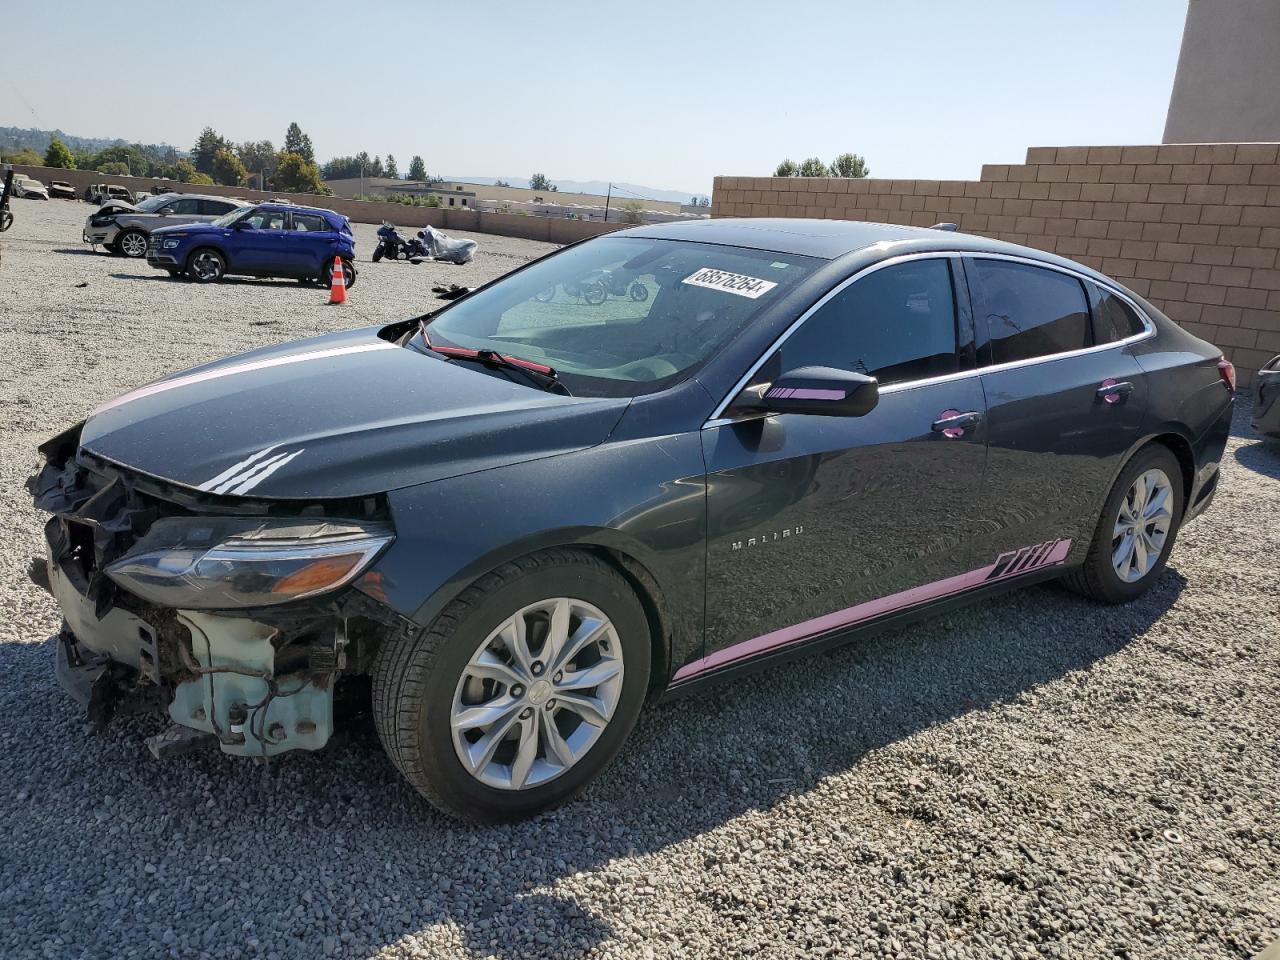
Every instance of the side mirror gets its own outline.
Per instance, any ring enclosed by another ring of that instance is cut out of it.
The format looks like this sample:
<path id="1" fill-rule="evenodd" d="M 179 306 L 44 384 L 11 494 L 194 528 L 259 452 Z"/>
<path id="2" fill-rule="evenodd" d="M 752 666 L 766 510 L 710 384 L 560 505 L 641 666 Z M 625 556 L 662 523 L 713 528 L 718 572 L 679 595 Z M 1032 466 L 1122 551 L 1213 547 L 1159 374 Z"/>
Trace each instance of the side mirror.
<path id="1" fill-rule="evenodd" d="M 786 413 L 825 416 L 860 417 L 870 412 L 878 403 L 878 380 L 864 374 L 829 367 L 809 366 L 789 371 L 772 382 L 746 388 L 732 406 L 736 411 L 772 414 Z"/>
<path id="2" fill-rule="evenodd" d="M 237 222 L 233 225 L 233 229 L 239 231 L 253 229 L 253 226 L 246 220 L 242 220 Z"/>

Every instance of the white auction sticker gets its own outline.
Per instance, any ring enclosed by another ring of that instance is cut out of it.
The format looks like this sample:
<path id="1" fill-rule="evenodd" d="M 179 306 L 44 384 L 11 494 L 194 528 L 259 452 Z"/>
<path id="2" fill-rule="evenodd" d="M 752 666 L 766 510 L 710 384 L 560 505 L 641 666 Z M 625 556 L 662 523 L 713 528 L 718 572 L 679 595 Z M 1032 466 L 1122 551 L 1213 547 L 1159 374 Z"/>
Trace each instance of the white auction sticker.
<path id="1" fill-rule="evenodd" d="M 704 266 L 681 282 L 686 284 L 718 290 L 753 299 L 758 298 L 777 286 L 777 283 L 745 275 L 727 272 Z"/>

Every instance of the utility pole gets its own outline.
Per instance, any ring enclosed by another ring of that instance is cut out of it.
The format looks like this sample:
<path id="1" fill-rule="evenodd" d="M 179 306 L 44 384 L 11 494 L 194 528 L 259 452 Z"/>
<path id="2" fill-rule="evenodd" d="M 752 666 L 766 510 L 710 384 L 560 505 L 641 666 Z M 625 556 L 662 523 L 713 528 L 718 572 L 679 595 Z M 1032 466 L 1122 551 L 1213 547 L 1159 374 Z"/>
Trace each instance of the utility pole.
<path id="1" fill-rule="evenodd" d="M 607 222 L 611 197 L 612 184 L 609 182 L 606 201 L 606 207 L 604 213 L 604 222 Z"/>

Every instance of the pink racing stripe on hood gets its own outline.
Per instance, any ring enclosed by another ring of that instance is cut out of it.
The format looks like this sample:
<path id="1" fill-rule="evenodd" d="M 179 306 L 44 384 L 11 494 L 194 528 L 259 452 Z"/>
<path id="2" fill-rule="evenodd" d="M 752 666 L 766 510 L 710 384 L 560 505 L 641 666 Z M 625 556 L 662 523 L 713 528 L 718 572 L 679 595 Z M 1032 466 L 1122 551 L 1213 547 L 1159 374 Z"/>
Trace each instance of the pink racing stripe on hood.
<path id="1" fill-rule="evenodd" d="M 143 386 L 104 403 L 95 409 L 90 416 L 95 416 L 126 403 L 170 390 L 237 374 L 309 361 L 386 349 L 399 349 L 395 344 L 380 340 L 375 342 L 288 355 L 247 362 L 176 377 Z"/>

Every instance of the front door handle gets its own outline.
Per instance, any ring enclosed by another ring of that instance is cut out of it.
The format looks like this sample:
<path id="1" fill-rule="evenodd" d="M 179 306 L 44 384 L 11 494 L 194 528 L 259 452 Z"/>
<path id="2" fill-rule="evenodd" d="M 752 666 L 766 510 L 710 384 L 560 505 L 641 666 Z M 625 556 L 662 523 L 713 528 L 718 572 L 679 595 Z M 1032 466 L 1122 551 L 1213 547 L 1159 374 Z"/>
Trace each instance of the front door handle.
<path id="1" fill-rule="evenodd" d="M 933 432 L 942 433 L 945 437 L 953 439 L 963 437 L 967 430 L 975 426 L 981 421 L 982 413 L 975 411 L 964 412 L 950 409 L 942 412 L 939 419 L 933 422 L 931 428 Z"/>
<path id="2" fill-rule="evenodd" d="M 1132 393 L 1134 388 L 1131 382 L 1106 379 L 1097 389 L 1096 394 L 1100 399 L 1109 404 L 1116 404 Z"/>

